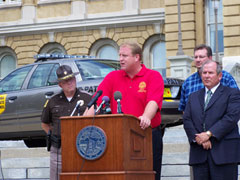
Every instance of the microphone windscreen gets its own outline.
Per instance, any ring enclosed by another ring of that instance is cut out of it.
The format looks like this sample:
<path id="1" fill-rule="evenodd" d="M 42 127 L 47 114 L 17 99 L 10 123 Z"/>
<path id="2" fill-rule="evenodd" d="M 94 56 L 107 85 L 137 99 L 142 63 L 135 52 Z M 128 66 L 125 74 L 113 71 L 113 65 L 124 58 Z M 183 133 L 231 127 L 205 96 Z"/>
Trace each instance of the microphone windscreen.
<path id="1" fill-rule="evenodd" d="M 96 94 L 95 96 L 98 97 L 102 95 L 103 91 L 101 90 L 99 90 Z"/>
<path id="2" fill-rule="evenodd" d="M 120 91 L 116 91 L 114 94 L 114 99 L 116 100 L 120 99 L 121 100 L 122 99 L 122 95 Z"/>
<path id="3" fill-rule="evenodd" d="M 108 96 L 103 96 L 102 99 L 102 101 L 109 102 L 110 100 Z"/>
<path id="4" fill-rule="evenodd" d="M 96 103 L 96 102 L 101 95 L 102 95 L 103 91 L 101 90 L 99 90 L 96 94 L 90 101 L 87 106 L 88 106 L 89 109 L 94 103 Z"/>

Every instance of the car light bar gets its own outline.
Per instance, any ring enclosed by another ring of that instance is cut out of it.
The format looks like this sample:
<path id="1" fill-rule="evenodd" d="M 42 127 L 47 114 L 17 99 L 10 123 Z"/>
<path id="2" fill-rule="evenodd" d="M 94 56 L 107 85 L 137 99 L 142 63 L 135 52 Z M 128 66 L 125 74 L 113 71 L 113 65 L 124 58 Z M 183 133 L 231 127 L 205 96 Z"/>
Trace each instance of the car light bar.
<path id="1" fill-rule="evenodd" d="M 36 59 L 35 63 L 36 62 L 42 60 L 42 61 L 50 59 L 63 59 L 78 58 L 95 58 L 95 56 L 83 55 L 75 55 L 59 54 L 38 54 L 34 56 L 34 59 Z"/>

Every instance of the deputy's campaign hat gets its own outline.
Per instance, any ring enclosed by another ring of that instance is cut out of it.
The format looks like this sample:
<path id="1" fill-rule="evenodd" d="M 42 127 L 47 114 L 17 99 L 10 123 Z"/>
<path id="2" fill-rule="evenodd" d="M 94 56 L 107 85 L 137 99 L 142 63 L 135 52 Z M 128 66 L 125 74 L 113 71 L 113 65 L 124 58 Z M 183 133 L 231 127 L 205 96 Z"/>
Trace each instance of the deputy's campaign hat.
<path id="1" fill-rule="evenodd" d="M 68 79 L 74 77 L 78 74 L 79 74 L 79 72 L 73 73 L 71 67 L 67 65 L 63 65 L 59 67 L 56 71 L 57 77 L 58 77 L 58 81 L 60 81 Z"/>

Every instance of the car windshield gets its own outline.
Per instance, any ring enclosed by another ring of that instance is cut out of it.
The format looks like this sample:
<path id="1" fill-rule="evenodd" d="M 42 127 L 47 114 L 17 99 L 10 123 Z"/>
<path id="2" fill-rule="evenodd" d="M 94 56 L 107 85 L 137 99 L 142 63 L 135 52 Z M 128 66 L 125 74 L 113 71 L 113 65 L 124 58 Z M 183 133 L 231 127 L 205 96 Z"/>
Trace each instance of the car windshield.
<path id="1" fill-rule="evenodd" d="M 86 80 L 103 78 L 111 71 L 119 69 L 119 61 L 115 60 L 79 60 L 77 61 L 76 62 L 77 66 L 82 77 L 82 80 Z"/>
<path id="2" fill-rule="evenodd" d="M 3 92 L 13 91 L 20 90 L 27 75 L 33 67 L 34 66 L 28 66 L 15 70 L 17 71 L 14 71 L 8 75 L 2 80 L 0 82 L 0 93 Z"/>

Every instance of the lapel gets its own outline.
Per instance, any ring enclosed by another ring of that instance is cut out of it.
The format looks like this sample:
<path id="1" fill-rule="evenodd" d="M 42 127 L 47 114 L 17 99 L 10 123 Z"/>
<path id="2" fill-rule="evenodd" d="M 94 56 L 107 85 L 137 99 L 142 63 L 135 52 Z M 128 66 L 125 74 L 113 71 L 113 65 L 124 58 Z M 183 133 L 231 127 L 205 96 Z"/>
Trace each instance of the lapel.
<path id="1" fill-rule="evenodd" d="M 202 112 L 204 108 L 204 105 L 205 101 L 204 103 L 205 97 L 204 99 L 205 95 L 205 88 L 202 88 L 199 92 L 198 96 L 201 108 Z"/>
<path id="2" fill-rule="evenodd" d="M 222 94 L 223 92 L 223 88 L 221 84 L 219 86 L 214 93 L 211 98 L 205 111 L 207 111 L 215 102 Z"/>

